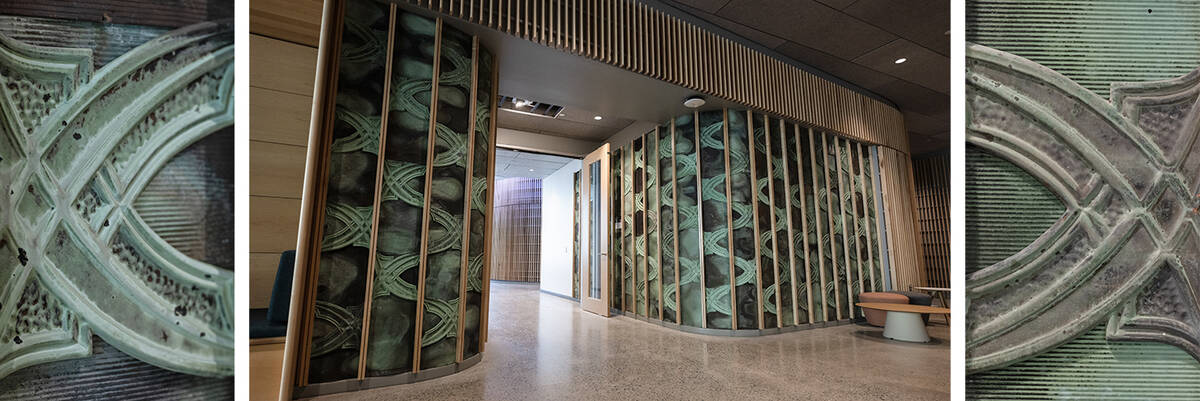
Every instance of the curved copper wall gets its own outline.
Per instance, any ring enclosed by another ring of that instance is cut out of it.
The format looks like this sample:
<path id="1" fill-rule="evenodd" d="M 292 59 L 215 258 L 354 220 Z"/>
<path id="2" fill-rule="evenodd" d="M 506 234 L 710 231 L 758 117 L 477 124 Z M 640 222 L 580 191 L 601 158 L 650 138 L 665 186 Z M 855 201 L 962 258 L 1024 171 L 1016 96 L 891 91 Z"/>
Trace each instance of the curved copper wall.
<path id="1" fill-rule="evenodd" d="M 875 147 L 752 111 L 724 109 L 696 112 L 678 117 L 613 151 L 613 229 L 611 277 L 612 308 L 645 319 L 686 329 L 755 330 L 760 334 L 849 320 L 862 315 L 853 305 L 859 292 L 883 290 L 889 274 L 882 263 L 881 233 L 875 198 L 879 190 Z"/>
<path id="2" fill-rule="evenodd" d="M 486 318 L 486 273 L 494 141 L 495 60 L 477 39 L 434 18 L 407 12 L 390 3 L 354 0 L 335 3 L 328 12 L 322 47 L 325 56 L 338 55 L 321 66 L 328 81 L 318 92 L 313 133 L 306 193 L 299 250 L 293 323 L 288 342 L 294 353 L 295 385 L 302 396 L 414 381 L 451 373 L 477 362 L 482 351 Z"/>

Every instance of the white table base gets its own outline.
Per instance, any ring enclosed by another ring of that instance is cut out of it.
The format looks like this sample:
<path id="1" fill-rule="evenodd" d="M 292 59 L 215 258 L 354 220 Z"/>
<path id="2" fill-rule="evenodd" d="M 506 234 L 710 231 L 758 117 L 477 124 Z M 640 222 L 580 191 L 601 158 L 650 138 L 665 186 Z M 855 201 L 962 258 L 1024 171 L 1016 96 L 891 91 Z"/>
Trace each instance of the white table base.
<path id="1" fill-rule="evenodd" d="M 900 341 L 915 342 L 929 342 L 930 338 L 927 333 L 921 314 L 909 312 L 891 311 L 887 311 L 886 323 L 883 334 L 887 338 Z"/>

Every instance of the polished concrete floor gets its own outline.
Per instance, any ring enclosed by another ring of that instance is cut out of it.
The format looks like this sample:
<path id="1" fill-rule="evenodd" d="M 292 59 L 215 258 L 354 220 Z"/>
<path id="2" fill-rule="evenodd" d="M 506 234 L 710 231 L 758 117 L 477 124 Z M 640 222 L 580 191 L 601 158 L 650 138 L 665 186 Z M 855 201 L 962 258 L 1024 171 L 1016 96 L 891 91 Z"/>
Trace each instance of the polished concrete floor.
<path id="1" fill-rule="evenodd" d="M 581 399 L 612 400 L 655 399 L 699 399 L 930 400 L 949 399 L 950 353 L 948 328 L 942 324 L 929 327 L 933 344 L 900 343 L 879 337 L 882 329 L 863 325 L 848 325 L 751 338 L 715 337 L 685 333 L 624 317 L 604 318 L 581 311 L 575 302 L 539 292 L 537 285 L 492 282 L 489 340 L 481 363 L 454 375 L 417 383 L 320 397 L 325 399 L 378 400 L 552 400 Z"/>

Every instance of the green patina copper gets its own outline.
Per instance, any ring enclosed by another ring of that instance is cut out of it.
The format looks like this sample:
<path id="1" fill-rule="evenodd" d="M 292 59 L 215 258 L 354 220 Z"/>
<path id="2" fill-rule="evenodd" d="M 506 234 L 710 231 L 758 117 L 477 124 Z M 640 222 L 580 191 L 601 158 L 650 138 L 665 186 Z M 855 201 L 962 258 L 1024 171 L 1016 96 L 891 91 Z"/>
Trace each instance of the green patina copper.
<path id="1" fill-rule="evenodd" d="M 218 166 L 205 163 L 206 154 L 229 152 L 233 119 L 233 36 L 231 23 L 202 23 L 165 33 L 105 63 L 95 63 L 92 50 L 32 46 L 0 33 L 0 145 L 0 378 L 27 366 L 91 355 L 93 333 L 125 354 L 166 369 L 202 376 L 230 376 L 234 371 L 232 243 L 203 243 L 227 216 L 203 217 L 203 211 L 228 208 L 233 185 Z"/>

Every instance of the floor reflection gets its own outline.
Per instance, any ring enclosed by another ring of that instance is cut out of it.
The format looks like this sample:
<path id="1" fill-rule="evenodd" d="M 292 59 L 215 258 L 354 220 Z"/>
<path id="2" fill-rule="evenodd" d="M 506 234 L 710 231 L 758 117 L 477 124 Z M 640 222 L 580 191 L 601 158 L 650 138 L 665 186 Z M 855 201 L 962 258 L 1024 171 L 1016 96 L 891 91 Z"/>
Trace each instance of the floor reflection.
<path id="1" fill-rule="evenodd" d="M 462 372 L 425 382 L 322 397 L 329 399 L 377 400 L 494 400 L 635 399 L 861 399 L 924 400 L 949 399 L 950 350 L 948 326 L 933 325 L 928 329 L 935 344 L 905 344 L 880 338 L 881 328 L 862 325 L 848 325 L 753 338 L 716 337 L 685 333 L 624 317 L 604 318 L 582 311 L 575 302 L 540 292 L 536 284 L 519 284 L 493 281 L 491 287 L 489 340 L 481 363 Z"/>

